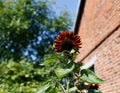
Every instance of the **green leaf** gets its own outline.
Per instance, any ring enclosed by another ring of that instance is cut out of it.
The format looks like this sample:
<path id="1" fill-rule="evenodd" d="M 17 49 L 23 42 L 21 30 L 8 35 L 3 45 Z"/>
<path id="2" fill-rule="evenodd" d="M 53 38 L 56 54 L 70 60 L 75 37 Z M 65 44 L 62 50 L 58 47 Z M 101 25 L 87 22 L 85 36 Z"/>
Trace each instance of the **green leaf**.
<path id="1" fill-rule="evenodd" d="M 39 91 L 36 92 L 38 93 L 46 93 L 46 90 L 51 86 L 49 84 L 45 84 L 47 85 L 42 85 L 44 86 L 40 87 Z"/>
<path id="2" fill-rule="evenodd" d="M 74 70 L 75 65 L 72 63 L 73 64 L 69 64 L 68 68 L 60 68 L 60 67 L 56 69 L 55 68 L 55 73 L 57 76 L 57 77 L 61 78 L 65 76 L 71 72 L 73 70 Z"/>
<path id="3" fill-rule="evenodd" d="M 95 84 L 98 84 L 103 83 L 103 80 L 99 78 L 95 75 L 95 73 L 88 69 L 84 69 L 82 70 L 81 71 L 81 75 L 80 80 L 84 82 Z"/>
<path id="4" fill-rule="evenodd" d="M 53 56 L 43 62 L 41 65 L 45 66 L 57 61 L 58 61 L 58 58 L 55 56 Z"/>
<path id="5" fill-rule="evenodd" d="M 55 87 L 51 87 L 45 92 L 48 93 L 59 93 L 59 89 Z"/>
<path id="6" fill-rule="evenodd" d="M 76 85 L 75 87 L 70 88 L 69 91 L 70 92 L 75 92 L 77 89 Z"/>

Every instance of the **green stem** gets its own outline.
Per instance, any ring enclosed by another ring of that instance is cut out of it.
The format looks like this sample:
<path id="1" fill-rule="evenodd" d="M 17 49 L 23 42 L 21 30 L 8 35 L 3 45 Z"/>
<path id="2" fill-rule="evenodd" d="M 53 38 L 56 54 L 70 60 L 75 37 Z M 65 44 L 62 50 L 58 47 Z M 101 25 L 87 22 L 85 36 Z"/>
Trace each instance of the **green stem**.
<path id="1" fill-rule="evenodd" d="M 69 93 L 69 81 L 68 79 L 66 83 L 67 87 L 67 93 Z"/>
<path id="2" fill-rule="evenodd" d="M 63 93 L 67 93 L 66 92 L 62 84 L 60 84 L 61 90 L 62 88 Z"/>

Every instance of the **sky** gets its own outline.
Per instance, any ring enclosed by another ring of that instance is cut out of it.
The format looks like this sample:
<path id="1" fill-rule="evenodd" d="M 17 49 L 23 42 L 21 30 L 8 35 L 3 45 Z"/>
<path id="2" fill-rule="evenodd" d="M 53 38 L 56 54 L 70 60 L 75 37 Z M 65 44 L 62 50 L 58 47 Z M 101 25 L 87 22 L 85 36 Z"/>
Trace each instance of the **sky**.
<path id="1" fill-rule="evenodd" d="M 66 9 L 70 14 L 72 18 L 73 23 L 74 24 L 75 24 L 78 10 L 78 5 L 79 7 L 80 0 L 55 0 L 56 4 L 55 8 L 56 7 L 57 8 L 53 11 L 57 11 L 55 12 L 58 13 L 59 15 L 59 13 L 62 9 Z M 75 25 L 73 25 L 72 30 L 74 30 L 74 26 Z"/>

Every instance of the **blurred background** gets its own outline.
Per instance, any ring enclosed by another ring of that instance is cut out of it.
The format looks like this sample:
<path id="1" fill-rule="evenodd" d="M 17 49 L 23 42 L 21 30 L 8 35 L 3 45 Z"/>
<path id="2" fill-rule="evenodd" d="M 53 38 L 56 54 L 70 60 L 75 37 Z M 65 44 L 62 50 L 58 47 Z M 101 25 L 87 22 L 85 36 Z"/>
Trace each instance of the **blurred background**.
<path id="1" fill-rule="evenodd" d="M 77 8 L 79 4 L 78 0 L 0 0 L 0 70 L 0 93 L 40 93 L 42 85 L 41 85 L 44 81 L 48 82 L 47 81 L 51 75 L 51 74 L 48 75 L 49 72 L 51 67 L 47 66 L 47 72 L 44 68 L 42 69 L 39 64 L 43 62 L 47 59 L 54 54 L 53 45 L 54 40 L 60 31 L 65 30 L 74 30 L 74 26 L 77 14 Z"/>
<path id="2" fill-rule="evenodd" d="M 76 19 L 79 2 L 79 0 L 67 0 L 63 1 L 59 0 L 0 0 L 0 60 L 6 60 L 6 61 L 11 59 L 17 61 L 18 61 L 22 58 L 26 58 L 29 60 L 33 60 L 36 62 L 40 62 L 44 56 L 44 54 L 47 54 L 52 52 L 51 46 L 53 45 L 53 41 L 58 33 L 63 30 L 74 30 L 74 26 Z"/>

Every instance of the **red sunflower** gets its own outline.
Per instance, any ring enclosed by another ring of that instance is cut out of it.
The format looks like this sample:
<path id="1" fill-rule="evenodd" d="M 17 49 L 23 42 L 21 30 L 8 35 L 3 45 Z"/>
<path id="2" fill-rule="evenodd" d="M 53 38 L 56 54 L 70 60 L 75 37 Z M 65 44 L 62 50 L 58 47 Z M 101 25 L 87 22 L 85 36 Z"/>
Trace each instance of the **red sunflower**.
<path id="1" fill-rule="evenodd" d="M 56 40 L 54 40 L 55 44 L 54 48 L 56 52 L 61 52 L 65 50 L 69 50 L 68 51 L 74 48 L 74 50 L 75 48 L 77 52 L 79 48 L 81 48 L 80 44 L 81 45 L 82 44 L 81 41 L 80 36 L 76 35 L 75 36 L 73 32 L 63 31 L 59 34 L 58 35 Z"/>

